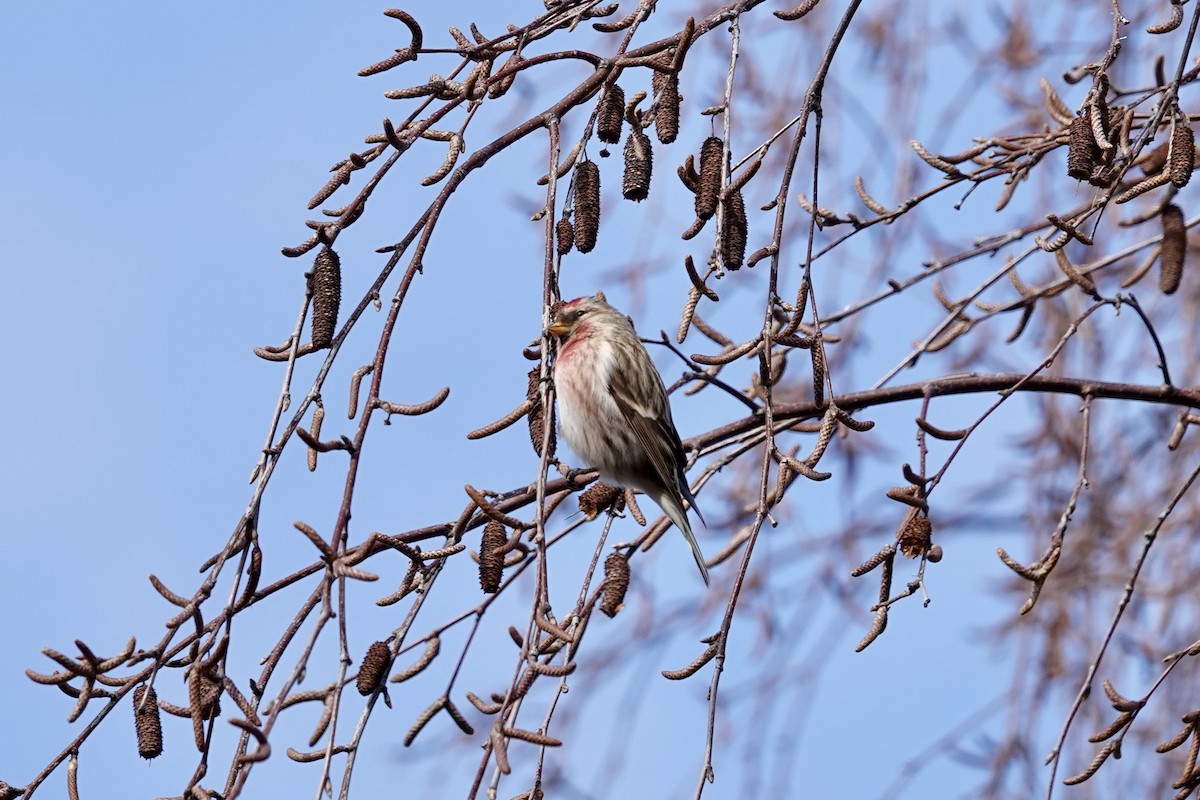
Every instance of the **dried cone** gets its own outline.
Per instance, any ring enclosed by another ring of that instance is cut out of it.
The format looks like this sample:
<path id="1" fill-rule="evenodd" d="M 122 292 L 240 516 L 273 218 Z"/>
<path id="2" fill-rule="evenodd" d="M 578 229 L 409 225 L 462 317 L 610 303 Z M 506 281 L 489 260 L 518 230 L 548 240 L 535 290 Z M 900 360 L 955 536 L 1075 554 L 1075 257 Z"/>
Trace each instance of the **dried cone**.
<path id="1" fill-rule="evenodd" d="M 341 280 L 340 259 L 334 250 L 325 247 L 316 256 L 311 277 L 312 304 L 313 308 L 312 321 L 312 343 L 315 348 L 324 348 L 330 346 L 337 321 L 341 292 Z"/>
<path id="2" fill-rule="evenodd" d="M 1170 144 L 1170 158 L 1168 167 L 1171 183 L 1177 188 L 1182 188 L 1187 185 L 1190 180 L 1194 166 L 1195 156 L 1195 147 L 1194 134 L 1189 122 L 1185 119 L 1180 119 L 1176 121 Z"/>
<path id="3" fill-rule="evenodd" d="M 596 244 L 600 219 L 600 180 L 598 165 L 592 161 L 584 161 L 575 167 L 574 189 L 575 247 L 582 253 L 590 252 Z"/>
<path id="4" fill-rule="evenodd" d="M 624 113 L 625 97 L 623 89 L 618 85 L 614 84 L 606 88 L 600 101 L 597 124 L 597 135 L 601 141 L 610 144 L 616 144 L 620 139 Z"/>
<path id="5" fill-rule="evenodd" d="M 748 225 L 744 199 L 740 191 L 734 191 L 725 199 L 722 219 L 723 225 L 720 238 L 720 244 L 723 263 L 728 270 L 739 270 L 744 262 L 748 231 Z"/>
<path id="6" fill-rule="evenodd" d="M 135 728 L 139 755 L 146 759 L 156 758 L 163 753 L 163 744 L 160 713 L 155 690 L 146 683 L 135 688 L 133 696 L 135 720 Z M 142 705 L 143 697 L 147 701 Z"/>
<path id="7" fill-rule="evenodd" d="M 545 417 L 540 385 L 540 367 L 534 367 L 528 374 L 527 400 L 531 405 L 527 415 L 528 427 L 532 445 L 536 454 L 541 458 L 545 432 Z M 551 428 L 549 444 L 549 457 L 553 458 L 556 448 L 556 432 Z"/>
<path id="8" fill-rule="evenodd" d="M 371 644 L 363 658 L 357 680 L 357 689 L 361 696 L 371 695 L 381 684 L 390 666 L 391 656 L 388 646 L 383 641 L 377 641 Z"/>
<path id="9" fill-rule="evenodd" d="M 589 521 L 595 519 L 600 513 L 613 507 L 616 502 L 624 500 L 624 493 L 622 489 L 597 481 L 579 496 L 579 509 Z"/>
<path id="10" fill-rule="evenodd" d="M 652 86 L 656 101 L 654 116 L 656 136 L 661 143 L 670 144 L 676 140 L 679 128 L 681 98 L 678 89 L 678 75 L 674 73 L 664 73 L 654 70 L 652 78 Z"/>
<path id="11" fill-rule="evenodd" d="M 1068 154 L 1067 159 L 1069 177 L 1079 180 L 1086 180 L 1090 179 L 1095 168 L 1099 150 L 1092 133 L 1089 114 L 1085 113 L 1073 120 L 1069 130 Z"/>
<path id="12" fill-rule="evenodd" d="M 574 229 L 570 220 L 564 217 L 559 219 L 556 225 L 556 251 L 559 257 L 566 255 L 571 249 L 573 245 L 574 235 Z"/>
<path id="13" fill-rule="evenodd" d="M 716 213 L 721 191 L 723 143 L 719 137 L 712 136 L 706 139 L 701 147 L 699 167 L 699 178 L 695 198 L 695 211 L 698 218 L 702 220 L 710 219 Z"/>
<path id="14" fill-rule="evenodd" d="M 484 593 L 493 594 L 497 592 L 501 581 L 504 564 L 504 548 L 507 542 L 507 534 L 503 524 L 491 519 L 486 525 L 483 532 L 479 555 L 479 568 L 480 584 Z"/>
<path id="15" fill-rule="evenodd" d="M 1160 288 L 1164 294 L 1172 294 L 1179 288 L 1187 245 L 1187 233 L 1182 210 L 1176 204 L 1169 204 L 1162 213 L 1162 228 Z"/>
<path id="16" fill-rule="evenodd" d="M 600 604 L 600 610 L 611 618 L 615 616 L 623 607 L 624 598 L 630 582 L 630 570 L 627 555 L 615 551 L 606 558 L 604 569 L 603 597 Z"/>
<path id="17" fill-rule="evenodd" d="M 220 697 L 223 687 L 209 676 L 193 667 L 188 676 L 188 693 L 190 706 L 199 712 L 199 717 L 204 720 L 212 719 L 220 715 Z"/>
<path id="18" fill-rule="evenodd" d="M 633 128 L 627 138 L 624 150 L 624 164 L 623 195 L 626 199 L 639 202 L 647 198 L 651 179 L 653 153 L 649 137 L 639 128 Z"/>
<path id="19" fill-rule="evenodd" d="M 928 517 L 922 514 L 914 514 L 906 518 L 897 534 L 898 547 L 905 556 L 912 558 L 922 555 L 927 549 L 931 542 L 932 527 Z"/>
<path id="20" fill-rule="evenodd" d="M 1147 153 L 1144 157 L 1140 159 L 1140 167 L 1144 175 L 1148 176 L 1155 175 L 1162 171 L 1166 164 L 1169 147 L 1168 143 L 1163 143 Z"/>

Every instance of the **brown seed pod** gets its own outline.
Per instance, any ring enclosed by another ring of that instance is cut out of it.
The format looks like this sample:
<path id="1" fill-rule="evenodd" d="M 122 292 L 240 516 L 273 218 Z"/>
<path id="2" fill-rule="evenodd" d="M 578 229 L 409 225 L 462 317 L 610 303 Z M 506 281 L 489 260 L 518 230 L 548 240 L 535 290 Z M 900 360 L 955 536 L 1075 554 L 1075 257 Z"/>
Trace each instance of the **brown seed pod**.
<path id="1" fill-rule="evenodd" d="M 748 231 L 748 225 L 744 199 L 740 191 L 734 191 L 725 198 L 722 220 L 723 224 L 720 239 L 720 245 L 723 263 L 728 270 L 739 270 L 744 263 Z"/>
<path id="2" fill-rule="evenodd" d="M 479 568 L 480 584 L 484 593 L 493 594 L 497 592 L 501 581 L 504 563 L 504 555 L 503 550 L 507 541 L 507 534 L 503 524 L 491 519 L 487 524 L 482 535 L 479 557 Z"/>
<path id="3" fill-rule="evenodd" d="M 656 136 L 661 143 L 670 144 L 677 138 L 679 127 L 681 99 L 679 93 L 678 74 L 653 71 L 652 80 L 653 93 L 656 98 L 654 116 Z"/>
<path id="4" fill-rule="evenodd" d="M 1169 147 L 1169 143 L 1163 143 L 1143 155 L 1137 162 L 1145 176 L 1155 175 L 1162 171 L 1166 164 Z"/>
<path id="5" fill-rule="evenodd" d="M 897 534 L 897 541 L 899 549 L 906 557 L 913 558 L 920 556 L 930 546 L 931 540 L 932 526 L 927 516 L 913 511 L 903 522 Z"/>
<path id="6" fill-rule="evenodd" d="M 527 401 L 531 404 L 527 417 L 530 437 L 535 453 L 541 456 L 545 434 L 545 416 L 541 398 L 540 373 L 540 367 L 534 367 L 528 374 Z M 556 432 L 551 428 L 549 446 L 549 457 L 553 458 L 556 448 Z"/>
<path id="7" fill-rule="evenodd" d="M 1160 289 L 1164 294 L 1172 294 L 1179 288 L 1187 245 L 1187 233 L 1183 213 L 1179 206 L 1170 203 L 1162 212 L 1162 231 Z"/>
<path id="8" fill-rule="evenodd" d="M 1089 180 L 1095 168 L 1099 150 L 1092 133 L 1089 115 L 1087 112 L 1073 120 L 1069 129 L 1068 160 L 1068 176 L 1077 180 Z"/>
<path id="9" fill-rule="evenodd" d="M 1182 188 L 1187 185 L 1190 180 L 1194 166 L 1195 154 L 1194 133 L 1187 118 L 1181 118 L 1177 120 L 1171 136 L 1169 165 L 1168 166 L 1171 182 L 1176 188 Z"/>
<path id="10" fill-rule="evenodd" d="M 602 512 L 609 509 L 624 498 L 624 493 L 622 489 L 597 481 L 580 495 L 578 503 L 580 510 L 588 520 L 593 520 Z"/>
<path id="11" fill-rule="evenodd" d="M 699 177 L 695 199 L 695 211 L 698 218 L 704 220 L 711 218 L 716 212 L 721 193 L 722 161 L 724 149 L 722 140 L 718 137 L 713 136 L 706 139 L 701 147 L 699 165 Z"/>
<path id="12" fill-rule="evenodd" d="M 575 247 L 582 253 L 590 252 L 596 244 L 600 219 L 600 179 L 598 165 L 592 161 L 583 161 L 575 167 L 574 187 Z"/>
<path id="13" fill-rule="evenodd" d="M 634 128 L 627 138 L 624 150 L 624 164 L 623 195 L 626 199 L 639 202 L 647 198 L 652 173 L 653 153 L 649 137 L 640 128 Z"/>
<path id="14" fill-rule="evenodd" d="M 620 139 L 622 129 L 625 98 L 623 89 L 618 85 L 614 84 L 606 88 L 600 100 L 597 123 L 597 136 L 603 143 L 616 144 Z"/>
<path id="15" fill-rule="evenodd" d="M 623 607 L 624 598 L 630 582 L 630 570 L 627 556 L 620 552 L 614 552 L 606 558 L 604 568 L 605 577 L 603 588 L 603 596 L 600 606 L 600 610 L 611 618 L 615 616 Z"/>
<path id="16" fill-rule="evenodd" d="M 574 235 L 574 229 L 570 220 L 564 217 L 559 219 L 556 225 L 556 252 L 560 257 L 566 255 L 571 249 L 573 245 Z"/>
<path id="17" fill-rule="evenodd" d="M 135 728 L 139 755 L 146 759 L 152 759 L 162 754 L 163 744 L 160 713 L 155 690 L 147 684 L 142 684 L 135 689 L 133 694 L 135 721 Z"/>
<path id="18" fill-rule="evenodd" d="M 336 252 L 328 247 L 324 247 L 316 256 L 310 280 L 312 295 L 312 343 L 314 348 L 324 348 L 330 346 L 337 321 L 341 295 L 341 277 L 340 260 Z"/>
<path id="19" fill-rule="evenodd" d="M 373 693 L 382 683 L 390 667 L 391 661 L 391 655 L 387 644 L 381 641 L 376 641 L 370 645 L 363 658 L 357 680 L 357 689 L 360 695 L 367 696 Z"/>

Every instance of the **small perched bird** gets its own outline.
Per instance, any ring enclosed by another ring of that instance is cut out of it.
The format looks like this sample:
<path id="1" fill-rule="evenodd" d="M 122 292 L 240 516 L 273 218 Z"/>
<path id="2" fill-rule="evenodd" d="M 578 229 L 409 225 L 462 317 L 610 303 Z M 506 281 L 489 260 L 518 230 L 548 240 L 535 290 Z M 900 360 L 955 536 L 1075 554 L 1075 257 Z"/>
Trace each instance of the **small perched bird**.
<path id="1" fill-rule="evenodd" d="M 690 505 L 702 519 L 683 472 L 686 461 L 678 433 L 674 425 L 664 384 L 628 318 L 610 305 L 599 295 L 565 302 L 556 309 L 547 332 L 558 338 L 560 343 L 553 370 L 560 433 L 576 454 L 599 471 L 602 481 L 639 490 L 655 501 L 686 538 L 706 585 L 709 581 L 705 560 L 695 538 L 685 510 Z"/>

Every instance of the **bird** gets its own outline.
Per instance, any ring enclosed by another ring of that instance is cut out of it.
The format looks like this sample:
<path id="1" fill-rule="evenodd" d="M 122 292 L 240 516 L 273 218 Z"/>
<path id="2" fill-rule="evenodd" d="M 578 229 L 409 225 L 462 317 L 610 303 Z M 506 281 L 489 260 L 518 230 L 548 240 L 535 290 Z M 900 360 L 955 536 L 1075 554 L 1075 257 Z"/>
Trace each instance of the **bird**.
<path id="1" fill-rule="evenodd" d="M 662 379 L 628 317 L 606 302 L 601 293 L 555 305 L 546 333 L 559 341 L 552 371 L 558 407 L 559 433 L 573 451 L 598 472 L 605 483 L 639 490 L 655 502 L 686 538 L 704 582 L 709 585 L 708 569 L 685 510 L 690 507 L 703 519 L 684 475 L 686 459 Z"/>

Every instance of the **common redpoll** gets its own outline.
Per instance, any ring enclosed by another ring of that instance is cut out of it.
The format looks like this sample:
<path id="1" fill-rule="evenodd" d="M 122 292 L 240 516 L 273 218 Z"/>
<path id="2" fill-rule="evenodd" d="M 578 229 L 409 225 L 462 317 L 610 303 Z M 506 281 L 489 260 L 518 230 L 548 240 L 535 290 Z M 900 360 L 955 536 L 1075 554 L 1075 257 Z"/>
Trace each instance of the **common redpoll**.
<path id="1" fill-rule="evenodd" d="M 559 433 L 580 458 L 599 471 L 602 481 L 639 490 L 653 500 L 684 535 L 707 586 L 709 579 L 704 557 L 693 534 L 685 509 L 690 506 L 700 515 L 682 470 L 687 461 L 672 416 L 664 384 L 628 318 L 598 296 L 577 298 L 558 307 L 547 331 L 561 340 L 553 370 L 558 407 Z"/>

